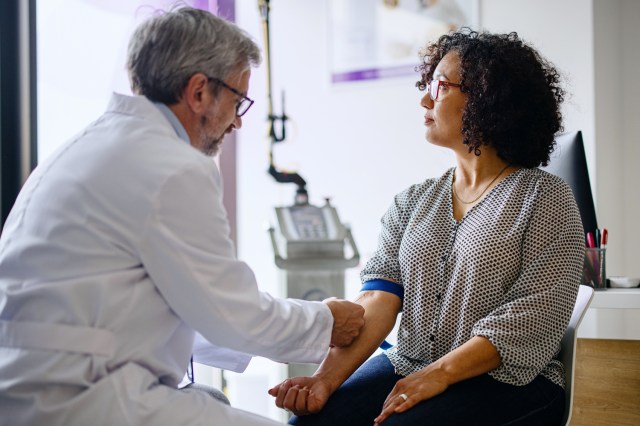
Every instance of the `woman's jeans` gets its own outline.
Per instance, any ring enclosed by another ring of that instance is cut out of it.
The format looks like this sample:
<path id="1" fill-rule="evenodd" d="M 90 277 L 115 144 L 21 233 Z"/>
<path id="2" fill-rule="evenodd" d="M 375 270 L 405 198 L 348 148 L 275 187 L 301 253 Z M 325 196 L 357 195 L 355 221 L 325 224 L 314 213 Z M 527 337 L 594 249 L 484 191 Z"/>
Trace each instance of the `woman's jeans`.
<path id="1" fill-rule="evenodd" d="M 423 401 L 403 413 L 392 414 L 381 424 L 385 426 L 476 425 L 536 425 L 559 425 L 563 416 L 565 401 L 565 394 L 562 388 L 541 376 L 536 377 L 532 382 L 524 386 L 513 386 L 498 381 L 485 374 L 453 385 L 443 393 L 428 400 Z M 395 374 L 393 366 L 386 356 L 382 354 L 371 359 L 361 366 L 331 397 L 323 409 L 319 414 L 291 418 L 289 424 L 304 426 L 372 426 L 374 419 L 381 413 L 383 403 L 395 384 L 402 376 Z"/>

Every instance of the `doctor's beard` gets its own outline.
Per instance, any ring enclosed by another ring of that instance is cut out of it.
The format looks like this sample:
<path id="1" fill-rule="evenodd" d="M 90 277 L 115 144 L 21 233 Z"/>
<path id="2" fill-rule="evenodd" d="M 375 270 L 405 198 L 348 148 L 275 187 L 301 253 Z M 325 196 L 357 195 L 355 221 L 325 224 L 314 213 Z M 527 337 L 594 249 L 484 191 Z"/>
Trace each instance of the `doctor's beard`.
<path id="1" fill-rule="evenodd" d="M 215 130 L 211 130 L 209 117 L 202 115 L 200 122 L 200 133 L 199 137 L 200 141 L 198 149 L 204 154 L 208 156 L 214 156 L 218 154 L 226 132 L 224 131 L 219 135 L 215 135 Z"/>

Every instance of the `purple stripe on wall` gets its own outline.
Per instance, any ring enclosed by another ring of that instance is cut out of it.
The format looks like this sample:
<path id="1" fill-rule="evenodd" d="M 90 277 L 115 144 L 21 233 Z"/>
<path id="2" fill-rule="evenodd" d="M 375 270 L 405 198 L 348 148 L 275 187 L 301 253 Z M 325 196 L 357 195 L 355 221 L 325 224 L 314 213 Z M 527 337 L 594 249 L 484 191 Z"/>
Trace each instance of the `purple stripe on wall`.
<path id="1" fill-rule="evenodd" d="M 405 65 L 386 68 L 375 68 L 352 71 L 341 73 L 332 73 L 332 82 L 337 83 L 362 80 L 366 80 L 387 78 L 414 75 L 418 75 L 415 69 L 417 65 Z"/>
<path id="2" fill-rule="evenodd" d="M 237 200 L 236 153 L 236 134 L 233 132 L 225 137 L 219 158 L 220 170 L 223 186 L 223 204 L 226 210 L 230 229 L 230 237 L 234 243 L 237 251 Z M 216 15 L 233 22 L 235 21 L 235 0 L 193 0 L 192 4 L 194 8 L 207 10 Z"/>
<path id="3" fill-rule="evenodd" d="M 192 7 L 200 9 L 209 11 L 214 14 L 218 16 L 222 17 L 232 22 L 235 22 L 235 0 L 191 0 Z"/>
<path id="4" fill-rule="evenodd" d="M 215 9 L 210 8 L 209 2 L 210 3 L 215 3 L 216 1 L 217 0 L 212 0 L 211 2 L 208 0 L 193 0 L 192 5 L 193 8 L 195 8 L 203 10 L 214 11 Z"/>
<path id="5" fill-rule="evenodd" d="M 237 253 L 237 165 L 236 132 L 234 131 L 225 137 L 220 156 L 220 168 L 223 184 L 223 204 L 226 210 L 230 227 L 230 235 Z M 211 0 L 211 3 L 216 3 L 216 9 L 214 13 L 232 22 L 235 22 L 235 0 Z"/>
<path id="6" fill-rule="evenodd" d="M 218 16 L 224 17 L 230 21 L 235 22 L 235 0 L 217 0 Z"/>

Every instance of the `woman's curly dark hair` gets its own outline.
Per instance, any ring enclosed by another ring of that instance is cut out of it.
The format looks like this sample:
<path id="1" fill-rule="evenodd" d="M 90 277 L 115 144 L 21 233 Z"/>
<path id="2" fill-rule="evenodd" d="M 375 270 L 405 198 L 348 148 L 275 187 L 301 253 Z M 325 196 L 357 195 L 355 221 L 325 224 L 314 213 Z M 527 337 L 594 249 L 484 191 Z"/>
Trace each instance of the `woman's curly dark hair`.
<path id="1" fill-rule="evenodd" d="M 428 45 L 422 53 L 423 63 L 416 68 L 423 75 L 416 85 L 422 90 L 433 77 L 434 69 L 447 53 L 455 50 L 460 58 L 462 92 L 468 93 L 468 102 L 463 115 L 462 131 L 465 144 L 469 145 L 469 151 L 480 155 L 482 145 L 494 147 L 499 157 L 509 164 L 531 168 L 547 164 L 555 145 L 554 136 L 563 130 L 560 107 L 566 93 L 560 86 L 560 75 L 553 65 L 545 59 L 534 49 L 518 37 L 517 33 L 501 34 L 480 33 L 464 28 L 440 37 L 435 43 Z"/>

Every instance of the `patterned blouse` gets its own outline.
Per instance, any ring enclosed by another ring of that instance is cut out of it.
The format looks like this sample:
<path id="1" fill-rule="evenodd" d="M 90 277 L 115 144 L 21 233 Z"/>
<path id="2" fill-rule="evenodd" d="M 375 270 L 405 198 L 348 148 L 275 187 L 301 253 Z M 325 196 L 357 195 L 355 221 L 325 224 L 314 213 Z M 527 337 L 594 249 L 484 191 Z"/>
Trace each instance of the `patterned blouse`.
<path id="1" fill-rule="evenodd" d="M 398 374 L 405 376 L 417 371 L 478 335 L 488 338 L 500 353 L 502 365 L 488 373 L 497 380 L 514 385 L 525 385 L 541 374 L 558 385 L 564 386 L 564 369 L 557 357 L 561 338 L 568 324 L 576 298 L 582 270 L 584 253 L 584 236 L 580 216 L 570 188 L 562 179 L 538 169 L 521 169 L 509 175 L 496 186 L 458 222 L 453 218 L 452 201 L 453 167 L 442 176 L 414 185 L 397 195 L 382 220 L 382 228 L 377 249 L 361 273 L 362 282 L 378 279 L 395 281 L 404 287 L 403 313 L 398 332 L 398 344 L 386 352 Z"/>

